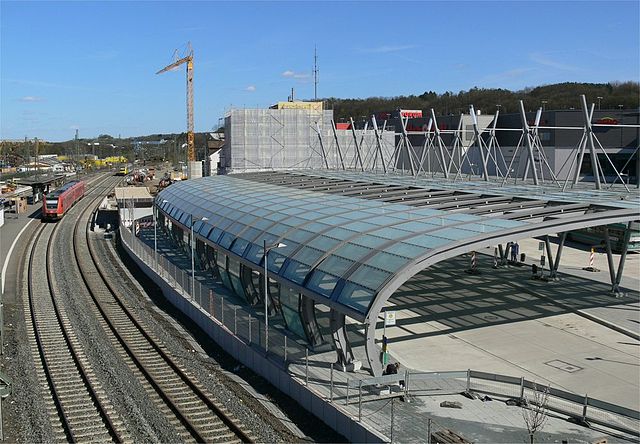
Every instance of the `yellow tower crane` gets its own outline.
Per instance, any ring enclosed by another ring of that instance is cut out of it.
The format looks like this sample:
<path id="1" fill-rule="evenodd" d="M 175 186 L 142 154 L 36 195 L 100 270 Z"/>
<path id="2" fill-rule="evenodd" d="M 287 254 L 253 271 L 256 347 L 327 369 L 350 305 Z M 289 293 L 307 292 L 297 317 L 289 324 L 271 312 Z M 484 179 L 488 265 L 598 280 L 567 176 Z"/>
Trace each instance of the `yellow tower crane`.
<path id="1" fill-rule="evenodd" d="M 193 93 L 193 60 L 194 52 L 189 41 L 187 45 L 186 55 L 183 57 L 178 59 L 177 49 L 174 53 L 174 62 L 160 70 L 155 74 L 160 74 L 175 69 L 182 64 L 186 62 L 187 68 L 187 139 L 188 161 L 195 161 L 194 124 Z"/>

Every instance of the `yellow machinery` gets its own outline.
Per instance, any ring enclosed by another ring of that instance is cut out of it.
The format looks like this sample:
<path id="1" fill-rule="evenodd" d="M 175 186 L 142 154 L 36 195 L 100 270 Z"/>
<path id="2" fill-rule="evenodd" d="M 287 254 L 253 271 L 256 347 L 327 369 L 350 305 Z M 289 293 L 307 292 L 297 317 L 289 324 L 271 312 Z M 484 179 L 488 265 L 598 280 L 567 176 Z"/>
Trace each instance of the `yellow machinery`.
<path id="1" fill-rule="evenodd" d="M 168 71 L 173 70 L 185 62 L 187 66 L 187 139 L 188 161 L 195 161 L 194 125 L 193 96 L 193 60 L 194 52 L 189 41 L 187 47 L 186 56 L 178 59 L 177 50 L 174 54 L 174 62 L 160 70 L 155 74 L 160 74 Z"/>

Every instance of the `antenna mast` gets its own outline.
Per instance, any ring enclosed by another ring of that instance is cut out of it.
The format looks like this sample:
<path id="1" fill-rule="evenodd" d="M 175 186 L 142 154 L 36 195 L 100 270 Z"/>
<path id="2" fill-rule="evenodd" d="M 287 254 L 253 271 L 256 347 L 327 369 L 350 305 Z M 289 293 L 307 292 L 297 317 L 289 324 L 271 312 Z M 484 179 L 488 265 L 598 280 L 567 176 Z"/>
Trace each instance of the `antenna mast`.
<path id="1" fill-rule="evenodd" d="M 319 70 L 318 72 L 317 57 L 317 47 L 314 47 L 314 67 L 313 71 L 314 77 L 314 101 L 317 101 L 317 94 L 318 76 Z"/>

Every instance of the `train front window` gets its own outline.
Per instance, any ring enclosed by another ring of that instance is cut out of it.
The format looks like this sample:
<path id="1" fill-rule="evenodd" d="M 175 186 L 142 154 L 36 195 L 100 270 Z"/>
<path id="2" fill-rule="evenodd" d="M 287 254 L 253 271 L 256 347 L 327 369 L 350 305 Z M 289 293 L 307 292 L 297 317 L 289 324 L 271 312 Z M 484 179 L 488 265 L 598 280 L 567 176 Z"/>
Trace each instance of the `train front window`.
<path id="1" fill-rule="evenodd" d="M 46 202 L 46 208 L 50 210 L 54 210 L 57 209 L 58 205 L 58 199 L 47 199 Z"/>

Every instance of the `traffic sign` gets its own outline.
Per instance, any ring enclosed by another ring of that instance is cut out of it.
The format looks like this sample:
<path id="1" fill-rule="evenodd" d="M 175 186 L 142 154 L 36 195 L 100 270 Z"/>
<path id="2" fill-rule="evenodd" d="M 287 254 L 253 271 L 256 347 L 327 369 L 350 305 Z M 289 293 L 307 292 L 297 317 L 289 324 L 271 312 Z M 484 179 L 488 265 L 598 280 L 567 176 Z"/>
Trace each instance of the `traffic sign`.
<path id="1" fill-rule="evenodd" d="M 396 312 L 394 311 L 384 311 L 385 315 L 384 326 L 395 326 L 396 324 Z"/>

